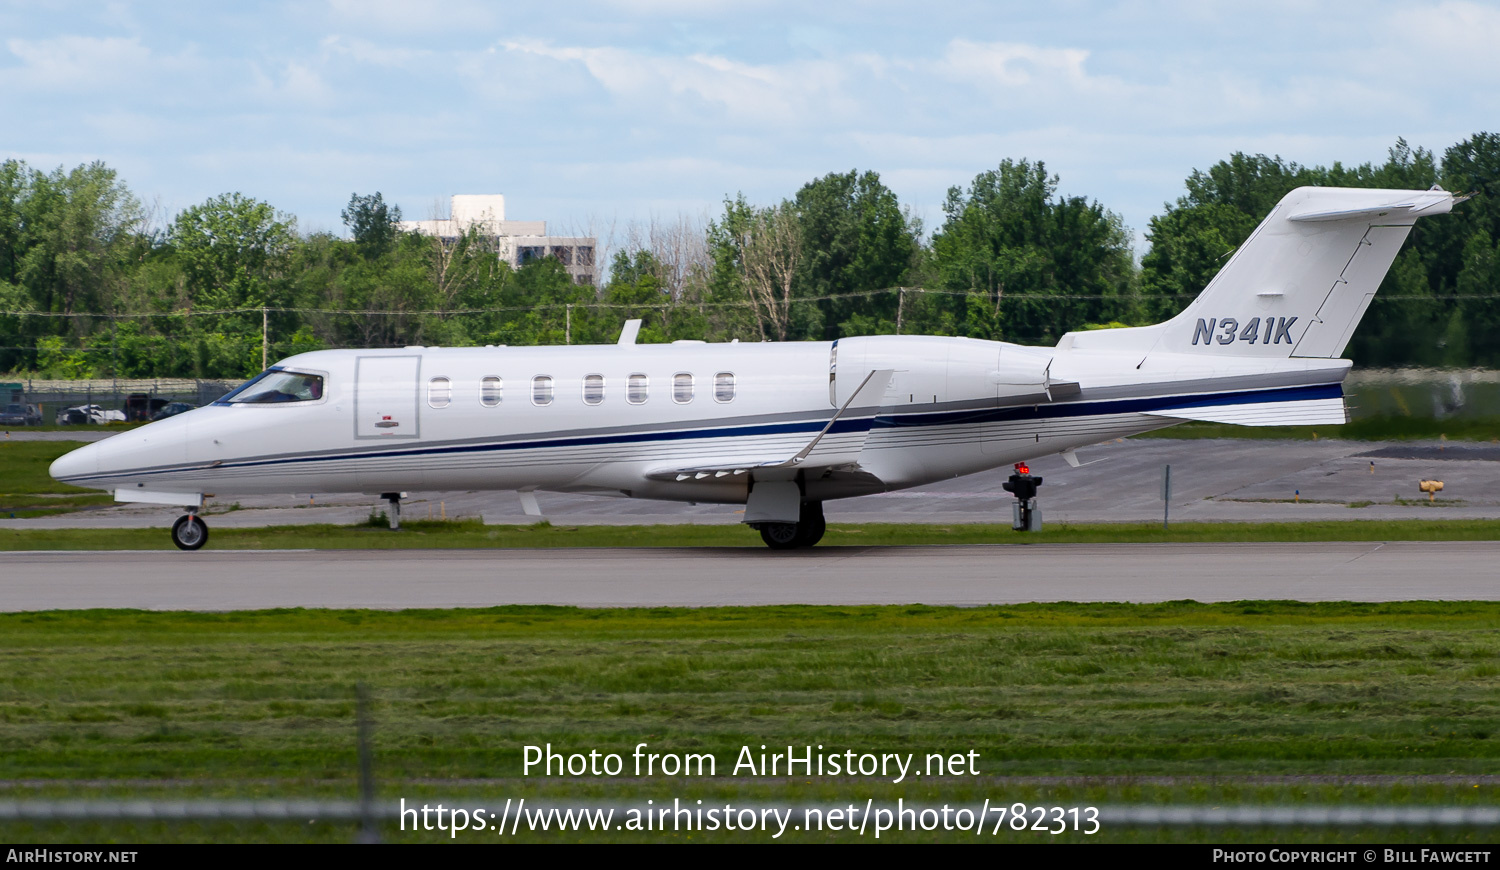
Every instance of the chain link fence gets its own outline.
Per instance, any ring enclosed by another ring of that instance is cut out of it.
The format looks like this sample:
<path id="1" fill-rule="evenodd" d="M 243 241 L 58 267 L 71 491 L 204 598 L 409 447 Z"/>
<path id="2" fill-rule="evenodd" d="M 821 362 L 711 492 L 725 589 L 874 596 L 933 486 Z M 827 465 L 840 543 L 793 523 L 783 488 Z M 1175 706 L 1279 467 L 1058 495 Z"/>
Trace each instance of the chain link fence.
<path id="1" fill-rule="evenodd" d="M 23 378 L 0 384 L 4 389 L 0 399 L 37 406 L 44 424 L 81 424 L 105 422 L 112 420 L 139 422 L 147 419 L 173 403 L 182 403 L 196 407 L 211 403 L 239 385 L 240 380 L 167 378 L 138 379 L 110 378 L 77 380 Z M 95 406 L 105 412 L 117 412 L 119 416 L 91 417 L 87 412 L 68 414 L 68 409 Z"/>

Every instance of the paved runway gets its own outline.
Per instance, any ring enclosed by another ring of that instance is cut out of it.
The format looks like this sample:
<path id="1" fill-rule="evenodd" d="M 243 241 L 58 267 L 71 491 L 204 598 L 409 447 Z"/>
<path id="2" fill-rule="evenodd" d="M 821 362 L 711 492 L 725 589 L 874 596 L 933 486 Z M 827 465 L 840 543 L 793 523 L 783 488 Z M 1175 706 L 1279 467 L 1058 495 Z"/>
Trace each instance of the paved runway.
<path id="1" fill-rule="evenodd" d="M 788 553 L 757 549 L 657 549 L 390 551 L 27 552 L 7 554 L 0 589 L 0 611 L 103 608 L 229 610 L 285 607 L 390 609 L 538 604 L 647 607 L 788 604 L 924 604 L 965 606 L 1040 601 L 1130 601 L 1278 599 L 1379 601 L 1415 599 L 1500 600 L 1500 542 L 1358 543 L 1011 545 L 948 547 L 824 547 Z"/>

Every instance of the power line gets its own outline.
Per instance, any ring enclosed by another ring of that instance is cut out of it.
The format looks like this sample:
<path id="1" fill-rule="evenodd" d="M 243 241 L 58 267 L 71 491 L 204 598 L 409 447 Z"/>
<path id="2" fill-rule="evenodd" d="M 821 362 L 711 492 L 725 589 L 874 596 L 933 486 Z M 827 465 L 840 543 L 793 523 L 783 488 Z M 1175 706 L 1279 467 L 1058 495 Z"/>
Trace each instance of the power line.
<path id="1" fill-rule="evenodd" d="M 261 312 L 364 316 L 453 316 L 548 310 L 562 311 L 569 307 L 589 309 L 626 310 L 692 308 L 751 308 L 761 304 L 751 300 L 679 300 L 642 303 L 580 302 L 550 302 L 519 306 L 497 306 L 481 308 L 427 309 L 343 309 L 290 306 L 261 306 L 213 309 L 193 309 L 165 312 L 45 312 L 18 310 L 0 310 L 0 316 L 52 318 L 91 317 L 106 319 L 138 319 L 162 317 L 190 317 L 247 314 L 257 314 Z M 1151 296 L 1116 294 L 1068 294 L 1012 293 L 999 295 L 999 303 L 1015 301 L 1143 301 L 1159 299 L 1195 298 L 1197 294 L 1155 294 Z M 993 294 L 956 290 L 893 287 L 884 289 L 791 298 L 792 304 L 865 298 L 904 291 L 922 295 L 961 297 L 976 296 L 994 302 Z"/>
<path id="2" fill-rule="evenodd" d="M 588 302 L 549 302 L 530 305 L 440 309 L 366 309 L 263 306 L 214 309 L 193 309 L 165 312 L 101 312 L 93 311 L 47 312 L 20 310 L 0 310 L 0 316 L 24 318 L 94 318 L 107 320 L 124 319 L 182 318 L 270 313 L 375 317 L 445 317 L 540 311 L 562 312 L 569 308 L 591 310 L 663 310 L 702 308 L 754 308 L 760 304 L 752 300 L 698 301 L 675 300 L 671 301 L 634 303 Z M 992 294 L 955 290 L 904 288 L 913 294 L 956 297 L 977 297 L 996 304 L 1028 302 L 1087 301 L 1146 302 L 1196 298 L 1200 294 L 1189 293 L 1139 295 L 1006 293 L 996 298 Z M 1500 294 L 1452 294 L 1440 296 L 1373 296 L 1373 302 L 1426 304 L 1477 300 L 1500 301 Z M 903 287 L 879 290 L 797 297 L 789 301 L 794 304 L 864 298 L 899 292 Z"/>

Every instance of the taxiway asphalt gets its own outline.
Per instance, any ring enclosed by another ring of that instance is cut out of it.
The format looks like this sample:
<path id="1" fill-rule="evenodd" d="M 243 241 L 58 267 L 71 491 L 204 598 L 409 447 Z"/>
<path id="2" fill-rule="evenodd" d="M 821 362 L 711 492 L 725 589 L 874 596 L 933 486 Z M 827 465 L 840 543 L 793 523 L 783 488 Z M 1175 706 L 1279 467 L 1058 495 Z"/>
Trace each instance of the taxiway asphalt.
<path id="1" fill-rule="evenodd" d="M 106 552 L 22 552 L 5 554 L 6 577 L 0 584 L 0 611 L 97 608 L 221 611 L 286 607 L 404 609 L 546 604 L 592 607 L 720 606 L 790 604 L 915 604 L 971 606 L 1031 602 L 1155 602 L 1189 599 L 1206 602 L 1258 599 L 1314 601 L 1500 600 L 1500 542 L 1396 542 L 1386 543 L 1101 544 L 920 547 L 822 547 L 785 553 L 754 548 L 663 549 Z"/>

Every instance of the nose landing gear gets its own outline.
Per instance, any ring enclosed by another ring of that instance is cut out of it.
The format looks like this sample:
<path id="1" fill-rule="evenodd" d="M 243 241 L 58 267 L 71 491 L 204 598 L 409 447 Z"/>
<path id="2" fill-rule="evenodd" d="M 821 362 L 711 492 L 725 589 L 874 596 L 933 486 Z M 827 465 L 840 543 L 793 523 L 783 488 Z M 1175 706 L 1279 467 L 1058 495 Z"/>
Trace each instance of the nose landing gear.
<path id="1" fill-rule="evenodd" d="M 773 549 L 790 549 L 814 545 L 820 541 L 827 529 L 821 502 L 804 502 L 801 506 L 799 520 L 795 523 L 765 523 L 758 526 L 761 536 L 766 545 Z"/>
<path id="2" fill-rule="evenodd" d="M 401 500 L 408 494 L 404 492 L 387 492 L 381 494 L 381 498 L 389 503 L 388 523 L 390 530 L 400 530 Z"/>
<path id="3" fill-rule="evenodd" d="M 197 550 L 203 547 L 208 538 L 208 529 L 206 525 L 196 514 L 191 513 L 177 519 L 171 530 L 172 541 L 179 549 L 187 551 Z"/>

